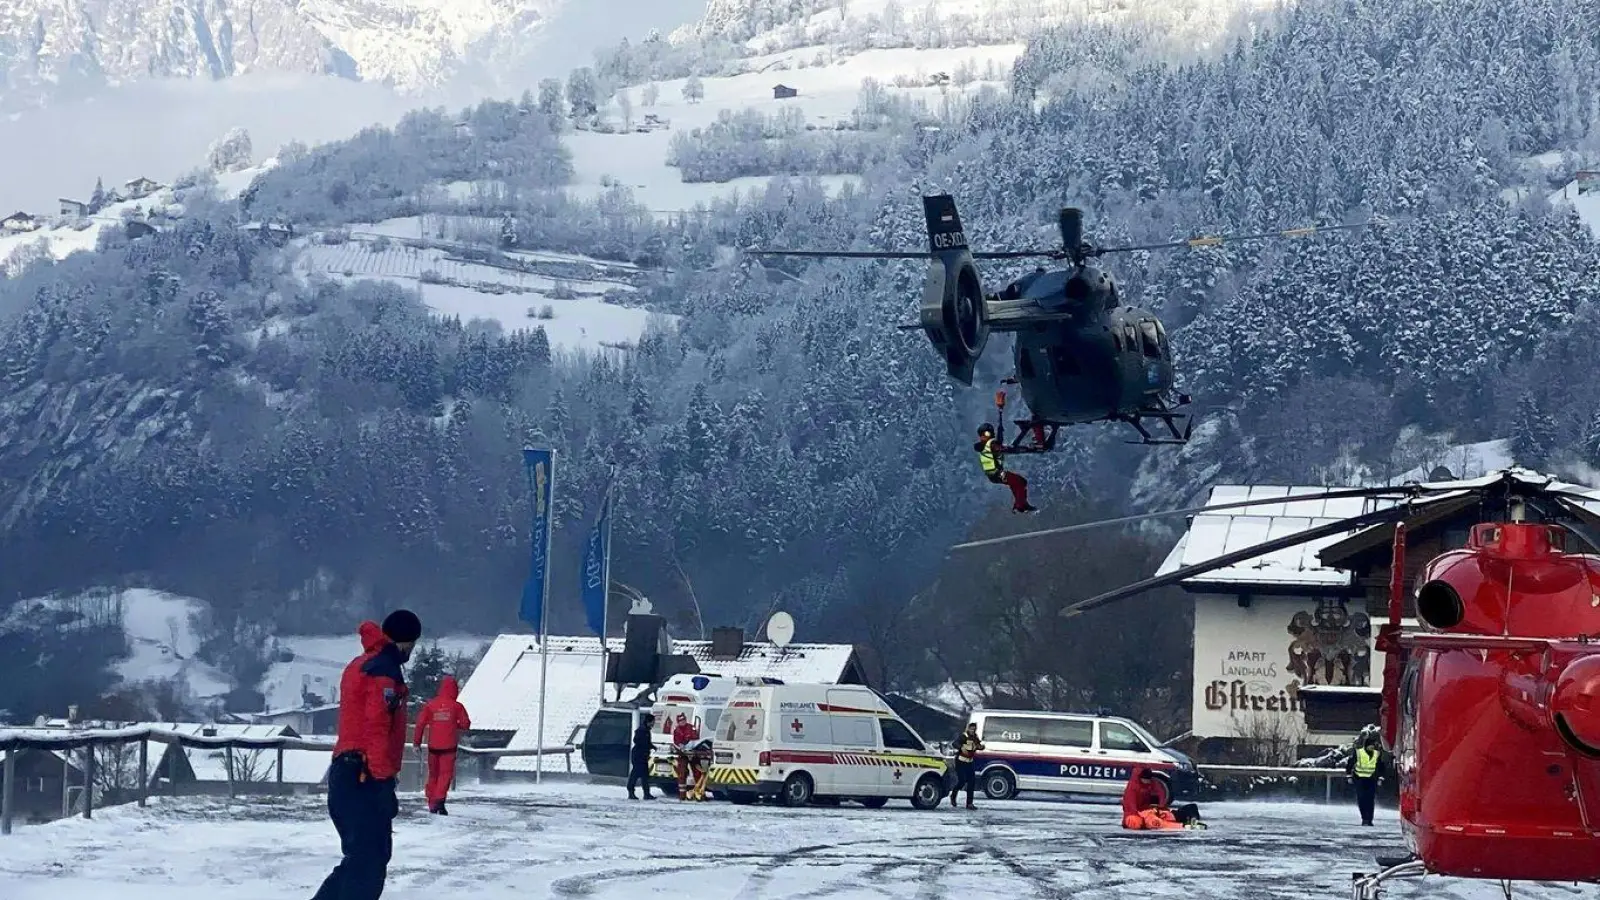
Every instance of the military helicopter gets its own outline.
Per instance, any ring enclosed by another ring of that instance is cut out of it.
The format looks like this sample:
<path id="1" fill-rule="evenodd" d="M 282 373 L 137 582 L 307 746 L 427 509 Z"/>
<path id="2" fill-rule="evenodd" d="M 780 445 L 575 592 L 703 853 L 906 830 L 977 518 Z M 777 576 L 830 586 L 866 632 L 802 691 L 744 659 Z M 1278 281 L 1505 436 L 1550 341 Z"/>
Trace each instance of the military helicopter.
<path id="1" fill-rule="evenodd" d="M 1101 422 L 1124 422 L 1137 429 L 1140 444 L 1186 444 L 1192 430 L 1192 418 L 1184 413 L 1192 398 L 1175 391 L 1176 371 L 1166 330 L 1153 311 L 1122 304 L 1113 275 L 1092 262 L 1105 254 L 1212 246 L 1222 243 L 1308 235 L 1320 231 L 1363 227 L 1367 223 L 1307 228 L 1238 236 L 1215 236 L 1140 246 L 1095 247 L 1083 239 L 1083 210 L 1063 207 L 1058 216 L 1061 249 L 971 252 L 953 197 L 941 194 L 922 197 L 930 250 L 923 252 L 748 250 L 751 256 L 874 259 L 930 259 L 918 324 L 900 326 L 903 331 L 921 329 L 945 360 L 949 377 L 971 387 L 976 367 L 992 331 L 1015 332 L 1014 371 L 1001 385 L 1018 385 L 1030 415 L 1014 421 L 1018 433 L 1006 448 L 1007 453 L 1046 452 L 1054 448 L 1060 427 Z M 996 294 L 985 294 L 974 260 L 1042 258 L 1068 261 L 1070 268 L 1036 270 L 1008 284 Z M 995 394 L 1003 440 L 1005 387 Z M 1158 437 L 1146 425 L 1160 421 L 1168 434 Z"/>
<path id="2" fill-rule="evenodd" d="M 1066 617 L 1310 541 L 1377 529 L 1393 529 L 1387 621 L 1377 635 L 1375 649 L 1386 657 L 1380 711 L 1382 742 L 1395 759 L 1404 854 L 1378 858 L 1379 871 L 1352 876 L 1352 900 L 1378 900 L 1392 879 L 1432 876 L 1498 881 L 1509 899 L 1513 881 L 1600 883 L 1600 556 L 1580 551 L 1600 548 L 1600 496 L 1518 468 L 1475 479 L 1300 494 L 1132 516 L 962 544 L 968 548 L 1123 523 L 1264 505 L 1363 497 L 1366 512 L 1231 552 L 1068 605 L 1061 611 Z M 1480 513 L 1462 548 L 1438 552 L 1419 568 L 1406 564 L 1407 521 L 1431 542 L 1444 516 L 1475 509 Z M 1401 627 L 1409 606 L 1419 627 Z M 1416 573 L 1407 603 L 1407 574 Z M 1569 536 L 1584 545 L 1569 551 Z"/>

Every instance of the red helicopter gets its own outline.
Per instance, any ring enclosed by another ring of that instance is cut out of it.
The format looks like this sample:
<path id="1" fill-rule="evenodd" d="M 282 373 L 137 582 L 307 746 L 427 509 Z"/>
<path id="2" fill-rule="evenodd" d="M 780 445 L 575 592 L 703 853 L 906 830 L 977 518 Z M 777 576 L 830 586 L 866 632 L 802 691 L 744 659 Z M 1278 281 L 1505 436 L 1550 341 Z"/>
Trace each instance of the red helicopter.
<path id="1" fill-rule="evenodd" d="M 1390 879 L 1430 875 L 1499 881 L 1509 899 L 1515 881 L 1600 883 L 1600 556 L 1567 551 L 1568 534 L 1600 548 L 1600 515 L 1582 505 L 1599 499 L 1524 470 L 1514 469 L 1478 480 L 1343 490 L 1148 514 L 971 542 L 960 549 L 1114 524 L 1257 505 L 1349 497 L 1371 498 L 1364 514 L 1247 548 L 1067 606 L 1067 616 L 1310 540 L 1396 523 L 1388 615 L 1375 643 L 1386 659 L 1380 721 L 1384 744 L 1395 760 L 1403 834 L 1408 856 L 1378 859 L 1382 871 L 1353 875 L 1353 900 L 1376 900 Z M 1402 631 L 1406 568 L 1404 519 L 1426 512 L 1431 504 L 1475 495 L 1490 520 L 1472 527 L 1466 547 L 1443 552 L 1421 567 L 1414 596 L 1420 630 Z"/>

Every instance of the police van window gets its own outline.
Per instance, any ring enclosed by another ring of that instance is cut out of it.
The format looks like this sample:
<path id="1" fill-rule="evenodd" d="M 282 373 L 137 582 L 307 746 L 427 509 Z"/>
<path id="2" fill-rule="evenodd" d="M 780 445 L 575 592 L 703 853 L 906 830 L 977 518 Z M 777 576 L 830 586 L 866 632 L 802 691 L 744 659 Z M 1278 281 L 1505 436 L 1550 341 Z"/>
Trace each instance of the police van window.
<path id="1" fill-rule="evenodd" d="M 1100 730 L 1100 749 L 1116 751 L 1137 752 L 1145 752 L 1149 750 L 1145 743 L 1124 725 L 1112 722 L 1101 722 L 1099 726 Z"/>
<path id="2" fill-rule="evenodd" d="M 882 729 L 884 747 L 891 749 L 902 749 L 923 752 L 927 749 L 902 723 L 891 719 L 879 719 L 878 722 Z"/>
<path id="3" fill-rule="evenodd" d="M 877 748 L 877 733 L 873 726 L 873 720 L 865 717 L 851 716 L 833 716 L 830 720 L 833 743 L 840 746 L 862 748 Z"/>
<path id="4" fill-rule="evenodd" d="M 1040 720 L 1040 743 L 1060 746 L 1088 748 L 1092 746 L 1093 732 L 1093 723 L 1085 720 L 1059 719 Z"/>
<path id="5" fill-rule="evenodd" d="M 1040 720 L 1015 717 L 996 716 L 986 718 L 981 727 L 980 740 L 987 742 L 1039 743 L 1038 725 Z"/>
<path id="6" fill-rule="evenodd" d="M 1143 341 L 1143 351 L 1145 356 L 1151 358 L 1160 358 L 1160 337 L 1157 331 L 1155 322 L 1151 320 L 1144 320 L 1140 324 Z"/>

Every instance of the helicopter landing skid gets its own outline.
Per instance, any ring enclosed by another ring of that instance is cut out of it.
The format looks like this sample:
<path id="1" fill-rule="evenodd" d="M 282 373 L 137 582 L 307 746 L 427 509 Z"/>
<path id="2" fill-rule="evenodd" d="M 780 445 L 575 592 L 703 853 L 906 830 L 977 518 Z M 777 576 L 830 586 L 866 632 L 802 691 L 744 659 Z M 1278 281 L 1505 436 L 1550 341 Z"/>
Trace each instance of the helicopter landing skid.
<path id="1" fill-rule="evenodd" d="M 1127 441 L 1124 443 L 1147 445 L 1182 445 L 1188 443 L 1193 420 L 1172 410 L 1148 410 L 1117 417 L 1131 425 L 1139 432 L 1141 439 L 1136 441 Z M 1155 437 L 1145 425 L 1145 420 L 1156 420 L 1164 423 L 1171 437 Z M 1185 419 L 1185 429 L 1180 432 L 1176 423 L 1179 418 Z"/>
<path id="2" fill-rule="evenodd" d="M 1428 874 L 1426 864 L 1420 860 L 1412 859 L 1401 862 L 1396 862 L 1376 874 L 1352 873 L 1352 900 L 1381 900 L 1384 893 L 1383 883 L 1398 878 L 1409 878 L 1420 877 Z"/>
<path id="3" fill-rule="evenodd" d="M 1019 433 L 1005 449 L 1005 453 L 1011 455 L 1051 452 L 1055 447 L 1060 426 L 1056 424 L 1026 420 L 1015 420 Z M 1033 438 L 1032 442 L 1024 444 L 1024 440 Z"/>

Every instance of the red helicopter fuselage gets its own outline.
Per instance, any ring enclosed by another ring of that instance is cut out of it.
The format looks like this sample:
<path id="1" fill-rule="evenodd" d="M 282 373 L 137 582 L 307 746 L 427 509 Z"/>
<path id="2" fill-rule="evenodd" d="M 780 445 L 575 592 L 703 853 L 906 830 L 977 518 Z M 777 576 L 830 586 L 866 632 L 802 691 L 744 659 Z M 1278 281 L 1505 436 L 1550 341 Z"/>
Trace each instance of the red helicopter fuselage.
<path id="1" fill-rule="evenodd" d="M 1383 726 L 1399 778 L 1401 815 L 1407 843 L 1430 872 L 1448 876 L 1515 881 L 1600 881 L 1600 558 L 1564 552 L 1565 533 L 1555 526 L 1516 522 L 1476 525 L 1466 549 L 1446 552 L 1430 561 L 1418 576 L 1417 611 L 1425 631 L 1400 633 L 1398 578 L 1380 648 L 1388 653 Z M 1396 561 L 1403 559 L 1403 537 L 1396 536 Z"/>

